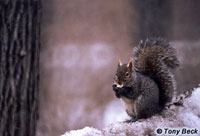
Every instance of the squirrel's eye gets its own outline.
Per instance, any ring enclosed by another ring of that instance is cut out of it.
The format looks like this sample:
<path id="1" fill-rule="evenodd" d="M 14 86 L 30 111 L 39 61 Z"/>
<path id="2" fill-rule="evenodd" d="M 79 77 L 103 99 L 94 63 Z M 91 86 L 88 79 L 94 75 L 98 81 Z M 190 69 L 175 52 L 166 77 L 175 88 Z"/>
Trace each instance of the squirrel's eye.
<path id="1" fill-rule="evenodd" d="M 130 75 L 129 72 L 126 72 L 125 75 L 127 77 L 131 76 Z"/>

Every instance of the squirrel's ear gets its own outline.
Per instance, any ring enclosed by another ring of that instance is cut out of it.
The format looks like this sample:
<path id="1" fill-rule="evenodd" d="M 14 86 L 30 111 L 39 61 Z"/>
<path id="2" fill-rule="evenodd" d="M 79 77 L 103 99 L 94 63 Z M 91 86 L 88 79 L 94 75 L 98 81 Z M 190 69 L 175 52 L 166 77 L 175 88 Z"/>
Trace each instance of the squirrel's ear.
<path id="1" fill-rule="evenodd" d="M 118 66 L 119 68 L 122 64 L 123 63 L 119 60 L 121 59 L 118 59 Z"/>
<path id="2" fill-rule="evenodd" d="M 132 68 L 132 64 L 133 60 L 132 57 L 127 65 L 128 68 Z"/>

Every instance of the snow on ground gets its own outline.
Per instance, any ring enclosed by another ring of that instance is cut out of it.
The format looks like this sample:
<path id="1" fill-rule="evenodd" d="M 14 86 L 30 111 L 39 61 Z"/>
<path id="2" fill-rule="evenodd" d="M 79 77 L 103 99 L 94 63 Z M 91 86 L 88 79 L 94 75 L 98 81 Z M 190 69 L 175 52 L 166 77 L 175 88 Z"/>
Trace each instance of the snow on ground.
<path id="1" fill-rule="evenodd" d="M 66 133 L 63 135 L 61 136 L 100 136 L 101 135 L 101 131 L 91 127 L 85 127 L 85 128 L 78 130 L 73 130 L 68 133 Z"/>
<path id="2" fill-rule="evenodd" d="M 108 105 L 106 110 L 104 114 L 104 119 L 103 124 L 104 122 L 104 127 L 106 127 L 112 123 L 120 122 L 130 118 L 127 114 L 124 109 L 123 103 L 121 101 L 117 100 L 115 101 L 113 101 Z"/>
<path id="3" fill-rule="evenodd" d="M 178 117 L 181 118 L 183 118 L 184 124 L 185 124 L 191 127 L 198 127 L 200 131 L 200 87 L 198 88 L 196 88 L 194 92 L 193 92 L 191 97 L 190 98 L 185 100 L 183 104 L 185 107 L 180 108 Z M 188 108 L 185 108 L 186 107 Z"/>
<path id="4" fill-rule="evenodd" d="M 105 125 L 106 125 L 112 121 L 114 121 L 109 126 L 102 130 L 98 130 L 94 128 L 86 127 L 82 129 L 78 130 L 74 130 L 67 132 L 63 135 L 61 136 L 116 136 L 114 135 L 121 136 L 127 136 L 132 135 L 130 136 L 139 135 L 155 135 L 156 128 L 184 128 L 182 127 L 191 128 L 195 128 L 199 130 L 200 132 L 200 87 L 195 89 L 190 97 L 185 99 L 183 103 L 183 106 L 172 106 L 168 109 L 163 111 L 162 114 L 156 115 L 148 119 L 143 119 L 133 123 L 130 123 L 116 122 L 119 118 L 120 122 L 123 117 L 125 116 L 123 114 L 119 112 L 117 108 L 108 108 L 105 113 L 109 114 L 104 116 L 109 121 L 105 121 Z M 114 102 L 109 105 L 117 107 L 118 103 Z M 120 117 L 117 117 L 117 116 L 114 112 L 118 112 Z M 111 116 L 116 117 L 115 121 Z M 200 135 L 200 134 L 198 131 L 198 135 Z M 113 112 L 112 111 L 109 110 L 113 110 Z M 111 117 L 111 119 L 108 118 Z"/>

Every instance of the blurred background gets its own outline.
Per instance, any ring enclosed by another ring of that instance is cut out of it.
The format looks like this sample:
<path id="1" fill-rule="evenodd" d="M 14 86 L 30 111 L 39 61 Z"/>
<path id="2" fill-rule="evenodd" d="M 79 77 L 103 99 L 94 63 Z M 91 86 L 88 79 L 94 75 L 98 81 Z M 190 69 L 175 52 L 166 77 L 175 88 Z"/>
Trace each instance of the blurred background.
<path id="1" fill-rule="evenodd" d="M 128 117 L 125 112 L 121 101 L 115 97 L 112 88 L 113 78 L 116 71 L 118 58 L 120 58 L 126 64 L 132 55 L 132 48 L 137 45 L 140 40 L 149 37 L 166 37 L 176 49 L 179 58 L 181 62 L 181 67 L 176 71 L 177 89 L 179 93 L 198 87 L 200 80 L 200 76 L 199 72 L 200 66 L 200 14 L 200 1 L 194 0 L 125 0 L 42 0 L 43 5 L 42 26 L 41 60 L 40 63 L 41 70 L 40 87 L 40 116 L 37 131 L 37 136 L 51 136 L 60 135 L 69 130 L 82 128 L 86 126 L 92 126 L 101 129 L 117 121 L 121 121 Z"/>

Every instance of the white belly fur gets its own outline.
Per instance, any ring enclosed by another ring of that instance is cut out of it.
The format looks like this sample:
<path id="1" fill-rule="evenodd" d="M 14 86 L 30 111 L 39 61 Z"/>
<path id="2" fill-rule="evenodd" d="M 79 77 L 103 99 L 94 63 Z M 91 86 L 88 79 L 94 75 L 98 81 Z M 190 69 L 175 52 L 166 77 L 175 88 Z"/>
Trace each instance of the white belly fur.
<path id="1" fill-rule="evenodd" d="M 125 107 L 128 114 L 134 116 L 138 115 L 137 114 L 137 111 L 135 101 L 130 100 L 127 98 L 122 96 L 121 98 Z"/>

